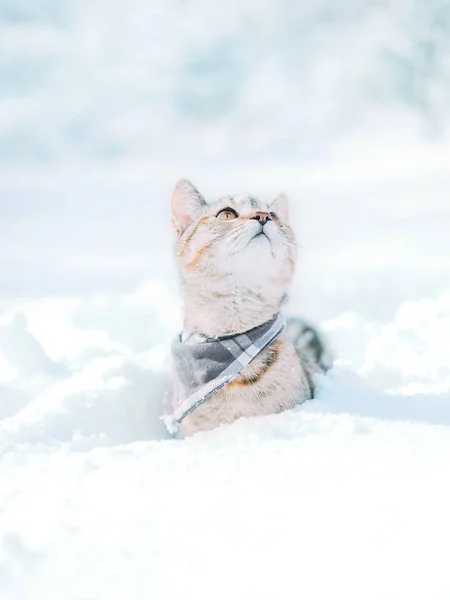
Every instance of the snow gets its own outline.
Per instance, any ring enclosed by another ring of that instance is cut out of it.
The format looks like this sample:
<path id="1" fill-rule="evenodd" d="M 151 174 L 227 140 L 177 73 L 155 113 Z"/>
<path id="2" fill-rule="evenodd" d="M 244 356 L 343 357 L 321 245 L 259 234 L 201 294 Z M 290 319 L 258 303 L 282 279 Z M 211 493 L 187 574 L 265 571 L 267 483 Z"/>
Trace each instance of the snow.
<path id="1" fill-rule="evenodd" d="M 297 3 L 247 0 L 211 5 L 203 0 L 109 2 L 5 0 L 0 7 L 0 149 L 0 600 L 289 599 L 448 599 L 450 539 L 450 361 L 447 354 L 450 335 L 450 149 L 448 139 L 448 39 L 444 1 L 382 3 L 354 0 L 335 6 L 330 2 Z M 159 416 L 169 380 L 169 343 L 181 324 L 182 307 L 174 264 L 168 202 L 175 180 L 188 176 L 208 198 L 231 191 L 276 193 L 283 187 L 291 198 L 293 221 L 303 249 L 288 311 L 318 322 L 337 358 L 332 372 L 317 379 L 316 399 L 290 413 L 244 421 L 183 441 L 170 439 Z"/>
<path id="2" fill-rule="evenodd" d="M 244 423 L 184 443 L 168 442 L 134 443 L 109 449 L 99 448 L 88 453 L 36 452 L 26 457 L 6 456 L 2 468 L 10 503 L 7 523 L 2 519 L 4 561 L 2 571 L 3 597 L 36 598 L 199 598 L 295 597 L 325 598 L 338 593 L 351 598 L 448 597 L 447 561 L 449 548 L 448 487 L 443 475 L 448 467 L 449 436 L 447 428 L 384 422 L 345 415 L 320 416 L 297 413 Z"/>
<path id="3" fill-rule="evenodd" d="M 59 600 L 145 598 L 298 598 L 327 598 L 338 594 L 350 598 L 448 598 L 450 591 L 447 566 L 450 542 L 448 463 L 450 456 L 450 365 L 444 354 L 450 326 L 450 293 L 433 300 L 404 302 L 390 323 L 371 323 L 350 313 L 322 323 L 327 336 L 345 356 L 345 336 L 350 337 L 360 364 L 339 360 L 330 374 L 319 378 L 315 401 L 279 416 L 248 420 L 182 441 L 168 439 L 158 416 L 167 381 L 167 345 L 176 323 L 177 303 L 161 281 L 142 284 L 134 293 L 90 299 L 29 300 L 2 314 L 0 341 L 2 396 L 0 428 L 1 534 L 0 588 L 2 600 Z"/>

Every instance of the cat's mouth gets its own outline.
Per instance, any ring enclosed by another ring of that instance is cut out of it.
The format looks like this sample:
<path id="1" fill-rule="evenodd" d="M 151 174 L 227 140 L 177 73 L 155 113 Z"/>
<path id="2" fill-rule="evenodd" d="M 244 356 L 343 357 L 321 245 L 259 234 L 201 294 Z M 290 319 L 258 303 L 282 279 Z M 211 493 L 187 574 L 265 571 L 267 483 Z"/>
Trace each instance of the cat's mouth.
<path id="1" fill-rule="evenodd" d="M 265 238 L 267 239 L 270 244 L 271 242 L 271 241 L 269 237 L 267 235 L 264 230 L 261 230 L 260 232 L 253 236 L 253 238 L 249 241 L 252 241 L 256 239 Z"/>
<path id="2" fill-rule="evenodd" d="M 267 240 L 270 250 L 273 256 L 273 251 L 272 242 L 271 240 L 264 230 L 262 229 L 261 231 L 257 233 L 249 240 L 248 244 L 250 244 L 253 242 L 258 240 Z M 260 242 L 263 244 L 266 242 L 264 241 Z"/>
<path id="3" fill-rule="evenodd" d="M 257 231 L 253 231 L 251 237 L 247 238 L 246 247 L 252 246 L 252 244 L 255 244 L 255 249 L 258 245 L 262 251 L 268 249 L 272 255 L 274 254 L 273 239 L 268 231 L 266 231 L 266 228 L 261 226 Z M 268 242 L 268 246 L 266 246 L 266 242 Z"/>
<path id="4" fill-rule="evenodd" d="M 269 239 L 265 232 L 263 231 L 260 232 L 253 237 L 257 238 L 263 236 L 267 238 L 268 239 Z"/>
<path id="5" fill-rule="evenodd" d="M 269 236 L 265 230 L 265 228 L 261 228 L 261 231 L 260 231 L 253 236 L 249 243 L 250 243 L 255 240 L 265 239 L 268 243 L 269 244 L 268 248 L 272 257 L 275 258 L 275 248 L 273 243 L 274 239 Z M 265 244 L 267 242 L 263 241 L 262 240 L 261 244 Z"/>

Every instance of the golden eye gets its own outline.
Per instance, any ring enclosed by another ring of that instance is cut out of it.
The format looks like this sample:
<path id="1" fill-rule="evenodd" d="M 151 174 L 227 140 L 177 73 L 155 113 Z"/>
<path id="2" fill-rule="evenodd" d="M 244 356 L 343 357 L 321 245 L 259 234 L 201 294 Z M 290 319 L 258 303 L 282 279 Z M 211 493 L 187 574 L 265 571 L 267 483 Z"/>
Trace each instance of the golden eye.
<path id="1" fill-rule="evenodd" d="M 222 210 L 217 214 L 217 218 L 226 221 L 232 220 L 237 218 L 238 214 L 234 210 L 230 208 L 227 208 Z"/>

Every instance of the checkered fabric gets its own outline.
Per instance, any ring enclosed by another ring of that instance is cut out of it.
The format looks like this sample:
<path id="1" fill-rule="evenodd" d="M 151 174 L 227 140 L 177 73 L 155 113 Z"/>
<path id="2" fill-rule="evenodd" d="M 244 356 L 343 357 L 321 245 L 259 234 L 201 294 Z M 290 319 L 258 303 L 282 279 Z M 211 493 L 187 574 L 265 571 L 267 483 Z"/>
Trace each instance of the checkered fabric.
<path id="1" fill-rule="evenodd" d="M 169 430 L 176 431 L 178 426 L 187 415 L 206 400 L 210 395 L 226 385 L 241 373 L 243 369 L 249 365 L 259 353 L 275 340 L 285 327 L 284 318 L 278 313 L 273 319 L 245 333 L 217 338 L 211 338 L 185 332 L 179 336 L 172 344 L 172 354 L 174 370 L 174 395 L 172 401 L 172 415 L 166 415 L 165 420 Z"/>

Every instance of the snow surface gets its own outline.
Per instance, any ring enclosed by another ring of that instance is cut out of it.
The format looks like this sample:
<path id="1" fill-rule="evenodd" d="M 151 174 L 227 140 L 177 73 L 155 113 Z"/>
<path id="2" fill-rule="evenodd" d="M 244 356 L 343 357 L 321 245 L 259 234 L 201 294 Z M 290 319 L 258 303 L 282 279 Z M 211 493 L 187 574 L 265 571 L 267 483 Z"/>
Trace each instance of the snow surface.
<path id="1" fill-rule="evenodd" d="M 0 432 L 1 547 L 0 588 L 2 600 L 44 600 L 215 598 L 445 598 L 449 597 L 448 557 L 450 552 L 449 483 L 450 435 L 450 366 L 445 348 L 450 335 L 450 292 L 437 299 L 404 302 L 388 323 L 366 321 L 351 312 L 322 323 L 335 348 L 343 350 L 350 344 L 360 364 L 340 361 L 329 375 L 318 379 L 317 399 L 295 411 L 267 418 L 248 420 L 184 441 L 167 440 L 158 416 L 165 386 L 168 338 L 177 324 L 178 302 L 160 281 L 151 281 L 130 294 L 79 299 L 28 300 L 3 313 L 0 322 L 0 370 L 2 385 Z"/>
<path id="2" fill-rule="evenodd" d="M 288 2 L 243 0 L 212 5 L 201 0 L 191 2 L 4 0 L 0 5 L 0 310 L 0 600 L 316 599 L 443 600 L 450 598 L 450 358 L 450 146 L 448 142 L 448 8 L 442 0 L 383 2 Z M 189 176 L 208 197 L 236 190 L 273 193 L 284 187 L 292 199 L 293 218 L 303 250 L 289 310 L 319 323 L 338 359 L 329 376 L 318 378 L 316 399 L 294 411 L 262 419 L 244 420 L 182 442 L 169 439 L 159 416 L 168 378 L 168 346 L 181 323 L 181 306 L 173 260 L 168 198 L 178 177 Z"/>

